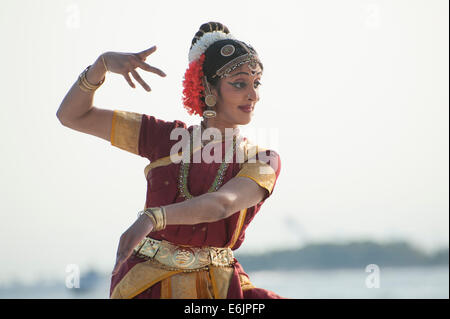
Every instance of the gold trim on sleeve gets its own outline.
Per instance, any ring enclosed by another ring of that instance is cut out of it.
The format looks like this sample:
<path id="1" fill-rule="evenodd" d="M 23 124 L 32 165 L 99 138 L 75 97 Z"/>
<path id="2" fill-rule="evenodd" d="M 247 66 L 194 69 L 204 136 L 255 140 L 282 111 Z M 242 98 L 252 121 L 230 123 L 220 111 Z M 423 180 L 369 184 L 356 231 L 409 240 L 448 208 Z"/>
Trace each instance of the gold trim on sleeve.
<path id="1" fill-rule="evenodd" d="M 268 190 L 270 195 L 272 191 L 276 180 L 276 176 L 275 172 L 271 166 L 265 163 L 260 161 L 256 161 L 255 163 L 244 163 L 241 169 L 235 177 L 246 177 L 251 179 L 257 183 L 260 186 Z"/>
<path id="2" fill-rule="evenodd" d="M 135 154 L 139 156 L 139 137 L 142 120 L 142 114 L 131 112 L 124 111 L 114 110 L 111 129 L 111 145 L 112 145 Z"/>

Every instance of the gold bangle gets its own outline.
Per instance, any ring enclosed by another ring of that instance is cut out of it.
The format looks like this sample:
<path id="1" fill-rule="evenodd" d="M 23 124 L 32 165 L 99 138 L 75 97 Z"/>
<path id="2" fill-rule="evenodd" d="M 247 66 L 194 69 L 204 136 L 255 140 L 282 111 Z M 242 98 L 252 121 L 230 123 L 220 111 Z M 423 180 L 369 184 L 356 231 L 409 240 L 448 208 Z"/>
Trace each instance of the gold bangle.
<path id="1" fill-rule="evenodd" d="M 152 208 L 147 208 L 142 211 L 140 211 L 138 215 L 140 216 L 144 214 L 150 218 L 153 224 L 153 231 L 158 231 L 162 230 L 166 228 L 166 213 L 164 208 L 162 207 L 150 207 Z"/>
<path id="2" fill-rule="evenodd" d="M 152 212 L 146 211 L 143 213 L 150 218 L 152 222 L 153 226 L 153 230 L 154 228 L 155 230 L 157 223 L 156 219 Z"/>
<path id="3" fill-rule="evenodd" d="M 155 229 L 156 225 L 157 224 L 156 219 L 152 212 L 147 210 L 142 210 L 144 211 L 140 211 L 138 215 L 139 217 L 143 215 L 145 215 L 149 218 L 150 218 L 151 221 L 153 225 L 153 230 Z"/>
<path id="4" fill-rule="evenodd" d="M 82 82 L 81 75 L 78 79 L 77 83 L 80 89 L 85 92 L 89 93 L 93 91 L 93 90 L 90 89 L 85 87 Z"/>
<path id="5" fill-rule="evenodd" d="M 167 224 L 167 220 L 166 211 L 164 207 L 163 206 L 159 207 L 161 208 L 161 210 L 163 217 L 163 227 L 166 228 Z"/>
<path id="6" fill-rule="evenodd" d="M 95 90 L 96 88 L 96 87 L 92 85 L 88 82 L 86 78 L 86 74 L 83 74 L 82 78 L 81 79 L 83 85 L 87 88 L 91 90 Z"/>
<path id="7" fill-rule="evenodd" d="M 95 91 L 95 89 L 91 89 L 93 88 L 87 86 L 84 81 L 82 77 L 80 77 L 78 81 L 78 84 L 80 88 L 81 89 L 85 92 L 91 93 Z"/>
<path id="8" fill-rule="evenodd" d="M 86 86 L 90 87 L 94 89 L 96 89 L 102 85 L 104 83 L 105 77 L 97 84 L 92 84 L 88 81 L 86 76 L 88 71 L 92 65 L 91 65 L 87 67 L 83 73 L 83 78 L 85 82 Z"/>
<path id="9" fill-rule="evenodd" d="M 159 230 L 163 229 L 163 220 L 161 211 L 159 207 L 155 207 L 157 208 L 152 208 L 151 210 L 156 220 L 157 225 L 156 223 L 155 231 L 159 231 Z"/>
<path id="10" fill-rule="evenodd" d="M 162 209 L 164 208 L 158 207 L 153 207 L 145 210 L 146 212 L 151 213 L 155 220 L 154 231 L 157 231 L 165 229 L 166 225 L 166 219 L 165 210 Z"/>
<path id="11" fill-rule="evenodd" d="M 86 77 L 86 74 L 89 69 L 90 69 L 91 65 L 89 65 L 79 76 L 78 80 L 78 84 L 81 89 L 86 92 L 91 92 L 96 90 L 97 89 L 104 83 L 105 77 L 96 85 L 89 83 Z"/>

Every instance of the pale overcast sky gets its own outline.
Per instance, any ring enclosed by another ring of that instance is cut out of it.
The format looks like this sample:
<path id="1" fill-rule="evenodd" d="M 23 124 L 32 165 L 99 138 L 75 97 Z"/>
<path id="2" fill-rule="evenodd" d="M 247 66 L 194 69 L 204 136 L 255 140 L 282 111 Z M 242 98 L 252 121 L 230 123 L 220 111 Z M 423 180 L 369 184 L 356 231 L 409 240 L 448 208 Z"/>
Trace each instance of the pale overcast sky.
<path id="1" fill-rule="evenodd" d="M 39 277 L 64 277 L 66 264 L 91 265 L 109 272 L 113 265 L 119 237 L 132 223 L 145 201 L 146 183 L 143 172 L 148 160 L 114 148 L 106 141 L 62 127 L 55 115 L 63 98 L 80 73 L 105 51 L 138 52 L 157 44 L 158 50 L 146 60 L 168 74 L 166 78 L 138 71 L 152 88 L 151 94 L 139 87 L 132 90 L 121 75 L 109 74 L 95 97 L 95 106 L 150 114 L 165 120 L 181 120 L 190 125 L 199 123 L 200 117 L 190 117 L 181 105 L 182 78 L 188 65 L 188 51 L 192 38 L 202 23 L 212 21 L 224 22 L 236 37 L 254 46 L 264 64 L 260 101 L 257 105 L 253 122 L 243 132 L 258 132 L 257 144 L 273 147 L 281 155 L 282 169 L 273 195 L 264 205 L 247 231 L 247 237 L 240 251 L 250 252 L 297 246 L 319 241 L 374 240 L 385 242 L 403 238 L 426 250 L 448 246 L 449 226 L 448 168 L 449 162 L 448 0 L 418 1 L 333 0 L 285 1 L 102 1 L 2 1 L 0 16 L 1 52 L 2 62 L 0 124 L 1 134 L 1 160 L 0 283 L 14 279 L 33 280 Z"/>

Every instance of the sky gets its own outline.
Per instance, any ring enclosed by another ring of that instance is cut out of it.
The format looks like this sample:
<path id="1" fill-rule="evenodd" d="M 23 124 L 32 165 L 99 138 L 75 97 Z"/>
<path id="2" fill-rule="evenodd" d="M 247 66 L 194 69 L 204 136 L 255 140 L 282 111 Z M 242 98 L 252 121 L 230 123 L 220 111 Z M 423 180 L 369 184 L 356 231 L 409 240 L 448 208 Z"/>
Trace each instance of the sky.
<path id="1" fill-rule="evenodd" d="M 277 151 L 281 158 L 281 172 L 272 196 L 267 200 L 246 232 L 246 239 L 239 252 L 254 253 L 301 246 L 316 242 L 342 242 L 364 240 L 384 242 L 406 240 L 427 251 L 448 247 L 449 235 L 449 90 L 448 0 L 377 1 L 373 0 L 245 1 L 210 2 L 198 1 L 41 1 L 2 1 L 0 17 L 1 58 L 2 62 L 0 124 L 0 174 L 0 283 L 64 277 L 67 265 L 75 264 L 84 269 L 92 267 L 111 272 L 120 235 L 132 224 L 145 202 L 146 184 L 144 169 L 148 160 L 113 147 L 107 141 L 63 127 L 55 116 L 58 107 L 79 74 L 101 54 L 108 51 L 137 53 L 156 44 L 159 49 L 145 61 L 167 73 L 165 79 L 138 69 L 139 74 L 153 88 L 149 94 L 138 84 L 133 90 L 121 75 L 109 73 L 103 85 L 95 93 L 94 106 L 148 114 L 167 121 L 180 120 L 190 125 L 199 123 L 201 118 L 188 115 L 181 104 L 182 80 L 187 67 L 190 42 L 202 23 L 216 20 L 226 25 L 234 36 L 256 48 L 264 65 L 260 98 L 252 122 L 240 130 L 260 145 Z"/>

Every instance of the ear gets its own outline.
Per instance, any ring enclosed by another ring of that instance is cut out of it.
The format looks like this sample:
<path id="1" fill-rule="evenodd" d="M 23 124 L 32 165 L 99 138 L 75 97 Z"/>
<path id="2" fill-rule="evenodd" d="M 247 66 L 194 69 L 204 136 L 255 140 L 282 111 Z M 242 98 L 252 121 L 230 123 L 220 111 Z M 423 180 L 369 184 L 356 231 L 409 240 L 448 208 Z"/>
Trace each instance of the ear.
<path id="1" fill-rule="evenodd" d="M 221 79 L 217 82 L 216 86 L 214 86 L 210 84 L 209 85 L 212 95 L 213 93 L 216 97 L 220 97 L 220 91 Z"/>

